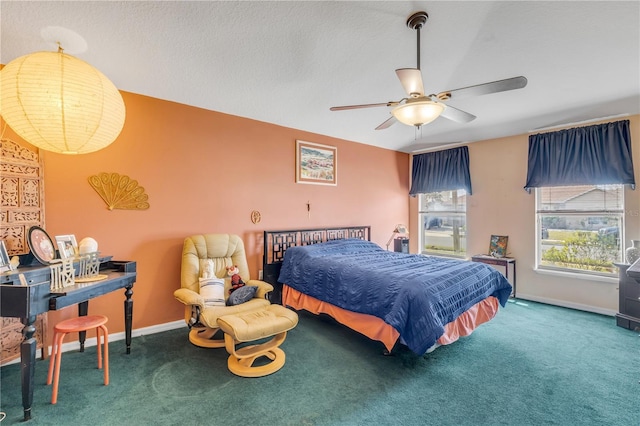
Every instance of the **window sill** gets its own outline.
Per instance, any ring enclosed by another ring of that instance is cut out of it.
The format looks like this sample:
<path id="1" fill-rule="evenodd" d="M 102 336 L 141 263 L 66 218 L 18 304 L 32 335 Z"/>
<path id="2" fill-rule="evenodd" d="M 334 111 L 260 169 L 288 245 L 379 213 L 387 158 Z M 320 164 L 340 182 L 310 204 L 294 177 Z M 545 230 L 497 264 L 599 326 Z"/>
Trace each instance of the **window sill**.
<path id="1" fill-rule="evenodd" d="M 453 254 L 444 253 L 434 252 L 425 251 L 420 253 L 421 255 L 430 256 L 460 259 L 466 260 L 467 258 L 466 254 L 457 254 L 459 255 Z"/>
<path id="2" fill-rule="evenodd" d="M 535 268 L 534 271 L 539 274 L 556 276 L 565 278 L 569 278 L 579 280 L 584 280 L 601 282 L 606 283 L 618 284 L 618 277 L 614 276 L 609 277 L 605 276 L 585 273 L 580 273 L 547 269 L 539 268 Z"/>

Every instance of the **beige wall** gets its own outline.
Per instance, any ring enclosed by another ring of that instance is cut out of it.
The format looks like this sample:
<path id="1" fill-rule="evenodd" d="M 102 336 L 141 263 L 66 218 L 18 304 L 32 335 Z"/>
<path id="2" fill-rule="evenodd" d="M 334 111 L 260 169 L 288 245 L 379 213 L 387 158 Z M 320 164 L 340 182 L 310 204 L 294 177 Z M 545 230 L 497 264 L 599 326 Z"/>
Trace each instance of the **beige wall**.
<path id="1" fill-rule="evenodd" d="M 199 233 L 238 233 L 245 242 L 252 277 L 257 279 L 262 260 L 262 234 L 265 229 L 358 225 L 372 225 L 372 241 L 384 246 L 395 224 L 407 222 L 408 215 L 408 154 L 396 152 L 133 94 L 123 93 L 127 111 L 126 123 L 119 138 L 109 147 L 91 154 L 73 156 L 44 152 L 46 229 L 52 238 L 56 235 L 74 234 L 78 241 L 87 236 L 95 238 L 103 255 L 113 255 L 115 260 L 136 260 L 138 269 L 138 280 L 134 287 L 134 329 L 175 321 L 183 318 L 183 306 L 173 298 L 173 291 L 179 287 L 181 249 L 184 237 Z M 338 186 L 326 186 L 295 183 L 295 139 L 337 146 Z M 110 210 L 88 183 L 88 177 L 102 172 L 115 172 L 137 180 L 149 196 L 150 209 L 144 211 Z M 90 301 L 89 312 L 108 315 L 110 333 L 124 331 L 123 292 L 119 291 Z M 77 314 L 75 307 L 50 314 L 50 324 Z M 258 225 L 250 221 L 251 210 L 259 210 L 263 219 Z M 21 141 L 7 128 L 4 138 Z M 310 217 L 307 211 L 307 201 L 311 204 Z"/>
<path id="2" fill-rule="evenodd" d="M 618 311 L 618 295 L 617 280 L 607 282 L 586 280 L 568 276 L 549 275 L 535 272 L 535 198 L 533 192 L 529 195 L 523 188 L 526 180 L 528 144 L 528 134 L 478 142 L 469 144 L 470 160 L 470 172 L 472 181 L 473 195 L 468 198 L 467 209 L 467 255 L 487 252 L 489 239 L 492 234 L 509 236 L 508 250 L 517 260 L 517 293 L 519 297 L 587 310 L 611 314 Z M 630 239 L 640 238 L 640 187 L 635 191 L 625 188 L 625 247 L 630 245 Z M 635 115 L 630 118 L 636 181 L 640 186 L 640 116 Z M 417 215 L 417 199 L 411 199 L 410 219 L 413 229 L 419 229 Z M 417 241 L 412 241 L 412 252 L 418 251 Z"/>

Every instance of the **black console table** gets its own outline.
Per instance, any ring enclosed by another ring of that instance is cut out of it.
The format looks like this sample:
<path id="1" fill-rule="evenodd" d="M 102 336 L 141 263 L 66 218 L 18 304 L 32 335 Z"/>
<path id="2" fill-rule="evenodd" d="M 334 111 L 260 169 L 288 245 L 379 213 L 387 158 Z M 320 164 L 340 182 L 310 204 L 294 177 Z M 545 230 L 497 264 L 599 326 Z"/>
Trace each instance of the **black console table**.
<path id="1" fill-rule="evenodd" d="M 34 324 L 37 315 L 52 310 L 56 310 L 78 304 L 79 315 L 87 315 L 89 300 L 119 289 L 125 288 L 124 314 L 125 320 L 126 352 L 130 354 L 133 307 L 132 288 L 136 280 L 136 261 L 109 261 L 100 264 L 100 274 L 108 275 L 106 279 L 87 283 L 80 283 L 52 292 L 50 288 L 50 267 L 41 265 L 20 267 L 15 271 L 0 273 L 0 317 L 18 317 L 24 325 L 23 332 L 24 339 L 20 347 L 21 361 L 21 379 L 24 420 L 30 420 L 33 392 L 36 348 L 37 344 L 34 334 L 36 330 Z M 85 334 L 81 334 L 80 338 L 81 352 L 84 348 Z M 20 282 L 20 274 L 26 279 L 26 285 Z"/>
<path id="2" fill-rule="evenodd" d="M 619 269 L 619 312 L 616 316 L 616 322 L 618 326 L 633 330 L 640 329 L 640 262 L 635 262 L 633 266 L 626 264 L 615 264 Z"/>

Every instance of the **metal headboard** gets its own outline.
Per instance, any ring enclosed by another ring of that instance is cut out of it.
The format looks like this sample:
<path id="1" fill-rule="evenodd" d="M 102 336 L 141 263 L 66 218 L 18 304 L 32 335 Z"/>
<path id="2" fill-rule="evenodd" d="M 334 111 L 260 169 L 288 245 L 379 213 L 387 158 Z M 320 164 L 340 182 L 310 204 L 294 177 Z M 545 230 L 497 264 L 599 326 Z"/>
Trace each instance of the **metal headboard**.
<path id="1" fill-rule="evenodd" d="M 274 289 L 272 297 L 272 303 L 280 303 L 281 299 L 281 283 L 277 282 L 286 250 L 290 247 L 303 246 L 334 240 L 353 238 L 370 241 L 370 226 L 350 226 L 348 227 L 338 227 L 286 230 L 264 231 L 263 280 L 273 285 Z"/>

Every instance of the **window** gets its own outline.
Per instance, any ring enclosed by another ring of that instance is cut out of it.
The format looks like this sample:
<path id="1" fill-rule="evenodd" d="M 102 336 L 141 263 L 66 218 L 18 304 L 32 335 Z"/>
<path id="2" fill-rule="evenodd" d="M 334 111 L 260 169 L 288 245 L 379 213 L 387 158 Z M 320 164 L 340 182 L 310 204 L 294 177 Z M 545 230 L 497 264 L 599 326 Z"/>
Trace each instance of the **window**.
<path id="1" fill-rule="evenodd" d="M 465 256 L 466 250 L 466 207 L 467 191 L 462 189 L 423 194 L 419 194 L 419 206 L 420 240 L 421 253 L 427 254 Z"/>
<path id="2" fill-rule="evenodd" d="M 541 269 L 550 269 L 604 275 L 617 274 L 617 269 L 612 263 L 622 261 L 622 238 L 624 205 L 623 201 L 624 185 L 582 185 L 576 186 L 542 187 L 536 189 L 537 249 L 537 267 Z"/>

